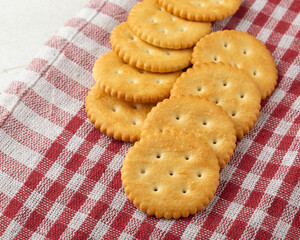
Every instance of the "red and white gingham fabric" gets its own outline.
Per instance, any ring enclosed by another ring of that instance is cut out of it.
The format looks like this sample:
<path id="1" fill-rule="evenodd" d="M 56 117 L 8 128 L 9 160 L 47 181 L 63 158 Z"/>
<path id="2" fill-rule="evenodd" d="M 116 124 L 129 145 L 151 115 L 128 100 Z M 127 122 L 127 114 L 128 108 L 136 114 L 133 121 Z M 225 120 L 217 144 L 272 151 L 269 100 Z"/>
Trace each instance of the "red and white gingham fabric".
<path id="1" fill-rule="evenodd" d="M 239 10 L 234 16 L 213 24 L 213 31 L 225 29 L 233 29 L 245 31 L 259 38 L 273 54 L 279 71 L 279 79 L 276 89 L 270 97 L 262 101 L 261 115 L 253 129 L 239 142 L 229 163 L 221 172 L 220 183 L 214 198 L 204 210 L 185 219 L 173 220 L 158 219 L 148 216 L 133 206 L 125 194 L 121 185 L 120 170 L 125 155 L 131 144 L 113 140 L 105 136 L 95 129 L 86 116 L 84 106 L 85 97 L 94 83 L 91 72 L 93 64 L 99 56 L 110 50 L 109 37 L 114 27 L 126 20 L 128 12 L 138 2 L 134 0 L 90 0 L 86 7 L 74 18 L 69 21 L 45 45 L 37 57 L 33 59 L 20 79 L 12 84 L 0 96 L 0 239 L 219 239 L 300 239 L 300 156 L 299 152 L 300 144 L 300 56 L 300 0 L 244 0 Z"/>

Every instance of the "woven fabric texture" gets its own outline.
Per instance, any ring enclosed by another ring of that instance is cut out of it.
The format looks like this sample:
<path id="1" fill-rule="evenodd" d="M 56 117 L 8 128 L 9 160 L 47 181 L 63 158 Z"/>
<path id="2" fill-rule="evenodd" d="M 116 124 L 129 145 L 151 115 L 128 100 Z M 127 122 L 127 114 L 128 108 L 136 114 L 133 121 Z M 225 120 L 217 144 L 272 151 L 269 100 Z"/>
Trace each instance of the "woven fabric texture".
<path id="1" fill-rule="evenodd" d="M 278 84 L 273 94 L 262 102 L 261 114 L 254 128 L 238 143 L 233 156 L 225 168 L 221 170 L 220 183 L 214 198 L 204 210 L 185 219 L 173 220 L 158 219 L 148 216 L 135 207 L 127 198 L 121 184 L 120 171 L 124 157 L 131 144 L 113 140 L 100 133 L 87 119 L 84 106 L 85 97 L 94 83 L 92 76 L 92 65 L 98 57 L 111 49 L 109 41 L 110 34 L 116 26 L 127 19 L 128 12 L 138 2 L 134 0 L 91 0 L 78 15 L 67 22 L 43 47 L 37 57 L 32 60 L 18 81 L 13 82 L 0 97 L 0 239 L 240 239 L 300 239 L 300 139 L 300 56 L 300 4 L 298 0 L 244 0 L 235 16 L 213 23 L 213 31 L 228 29 L 242 30 L 255 36 L 263 42 L 271 52 L 276 62 L 279 74 Z"/>

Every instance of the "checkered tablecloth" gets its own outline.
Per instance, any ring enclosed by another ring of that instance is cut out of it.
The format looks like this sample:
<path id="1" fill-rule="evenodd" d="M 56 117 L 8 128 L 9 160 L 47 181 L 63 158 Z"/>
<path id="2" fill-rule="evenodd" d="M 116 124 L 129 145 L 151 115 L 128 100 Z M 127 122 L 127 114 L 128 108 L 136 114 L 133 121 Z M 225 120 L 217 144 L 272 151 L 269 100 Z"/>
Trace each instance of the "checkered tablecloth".
<path id="1" fill-rule="evenodd" d="M 85 97 L 94 83 L 92 76 L 93 63 L 101 55 L 110 50 L 109 37 L 114 27 L 126 20 L 128 12 L 138 2 L 134 0 L 90 0 L 86 7 L 75 17 L 68 21 L 43 47 L 37 57 L 32 60 L 21 77 L 7 88 L 0 96 L 0 239 L 181 239 L 300 239 L 300 233 L 300 138 L 300 56 L 300 0 L 244 0 L 235 16 L 213 23 L 213 31 L 228 29 L 242 30 L 255 36 L 263 42 L 272 53 L 279 71 L 278 83 L 273 94 L 262 102 L 261 114 L 254 128 L 238 143 L 233 156 L 220 175 L 220 183 L 214 198 L 204 210 L 185 219 L 173 220 L 158 219 L 148 216 L 135 207 L 128 199 L 121 186 L 120 171 L 124 157 L 131 144 L 113 140 L 100 133 L 86 117 L 84 106 Z"/>

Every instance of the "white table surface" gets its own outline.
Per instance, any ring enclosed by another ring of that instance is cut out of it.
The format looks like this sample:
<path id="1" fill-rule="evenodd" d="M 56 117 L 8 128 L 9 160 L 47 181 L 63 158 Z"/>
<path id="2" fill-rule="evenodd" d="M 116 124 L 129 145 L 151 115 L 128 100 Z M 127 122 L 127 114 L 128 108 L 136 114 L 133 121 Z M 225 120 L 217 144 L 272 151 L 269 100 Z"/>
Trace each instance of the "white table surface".
<path id="1" fill-rule="evenodd" d="M 42 45 L 69 19 L 75 16 L 84 6 L 88 0 L 0 0 L 0 93 L 4 91 L 7 86 L 14 80 L 17 80 L 25 67 L 29 63 L 31 59 L 35 57 Z"/>

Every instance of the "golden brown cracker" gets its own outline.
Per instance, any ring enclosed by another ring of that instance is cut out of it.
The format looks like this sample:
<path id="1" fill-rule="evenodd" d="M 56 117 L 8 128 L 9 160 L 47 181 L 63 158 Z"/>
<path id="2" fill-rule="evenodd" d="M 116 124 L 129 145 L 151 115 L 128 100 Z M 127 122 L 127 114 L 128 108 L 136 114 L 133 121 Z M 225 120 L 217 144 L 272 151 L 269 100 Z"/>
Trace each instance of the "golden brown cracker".
<path id="1" fill-rule="evenodd" d="M 171 91 L 171 96 L 182 95 L 194 95 L 206 98 L 215 102 L 225 110 L 232 119 L 234 123 L 237 137 L 241 139 L 244 134 L 248 133 L 255 123 L 259 115 L 260 105 L 260 93 L 256 85 L 249 74 L 248 74 L 242 70 L 225 63 L 210 63 L 199 65 L 189 69 L 178 78 Z"/>
<path id="2" fill-rule="evenodd" d="M 275 63 L 271 54 L 267 48 L 260 41 L 250 34 L 241 31 L 229 30 L 225 30 L 212 33 L 204 37 L 199 41 L 194 49 L 192 62 L 196 65 L 209 62 L 225 62 L 244 70 L 250 75 L 257 85 L 263 99 L 267 97 L 274 90 L 277 80 L 277 71 Z"/>
<path id="3" fill-rule="evenodd" d="M 132 33 L 129 29 L 127 22 L 123 22 L 115 28 L 111 35 L 111 45 L 113 49 L 116 53 L 124 62 L 128 63 L 132 66 L 148 71 L 155 72 L 173 72 L 181 70 L 186 67 L 190 65 L 191 59 L 192 49 L 175 50 L 159 48 L 148 43 L 140 39 Z"/>
<path id="4" fill-rule="evenodd" d="M 169 12 L 175 15 L 189 20 L 198 21 L 214 21 L 223 19 L 234 14 L 238 9 L 242 0 L 179 0 L 181 1 L 175 0 L 155 0 Z"/>
<path id="5" fill-rule="evenodd" d="M 224 167 L 229 160 L 235 147 L 236 134 L 233 122 L 226 112 L 219 106 L 217 106 L 214 102 L 203 99 L 197 96 L 192 96 L 173 96 L 169 99 L 166 99 L 159 103 L 151 110 L 143 124 L 142 129 L 141 137 L 144 137 L 153 132 L 158 130 L 163 131 L 167 129 L 175 129 L 189 133 L 192 133 L 202 138 L 212 147 L 216 154 L 219 161 L 220 167 Z"/>
<path id="6" fill-rule="evenodd" d="M 147 135 L 134 145 L 129 151 L 125 158 L 121 172 L 122 183 L 126 193 L 131 201 L 138 207 L 149 214 L 157 217 L 172 218 L 186 217 L 191 214 L 194 214 L 209 203 L 217 189 L 219 177 L 219 168 L 218 161 L 214 152 L 207 143 L 191 134 L 187 134 L 180 132 L 173 132 L 165 131 L 162 133 L 158 132 Z"/>
<path id="7" fill-rule="evenodd" d="M 141 127 L 145 118 L 150 111 L 153 106 L 152 104 L 139 104 L 127 102 L 118 99 L 107 94 L 101 90 L 98 84 L 95 84 L 89 92 L 85 103 L 87 115 L 90 120 L 95 126 L 98 129 L 103 133 L 110 137 L 112 137 L 117 140 L 129 141 L 133 142 L 140 139 Z"/>
<path id="8" fill-rule="evenodd" d="M 103 55 L 94 63 L 93 74 L 95 80 L 103 91 L 112 96 L 120 99 L 137 103 L 146 103 L 150 102 L 155 103 L 169 97 L 171 89 L 176 78 L 180 76 L 181 72 L 167 73 L 153 73 L 138 69 L 125 63 L 112 51 Z"/>
<path id="9" fill-rule="evenodd" d="M 191 21 L 172 15 L 152 0 L 145 0 L 140 2 L 132 8 L 128 16 L 128 24 L 130 29 L 136 36 L 149 43 L 158 47 L 172 49 L 184 49 L 193 47 L 199 39 L 210 32 L 211 28 L 211 22 L 201 22 Z"/>

